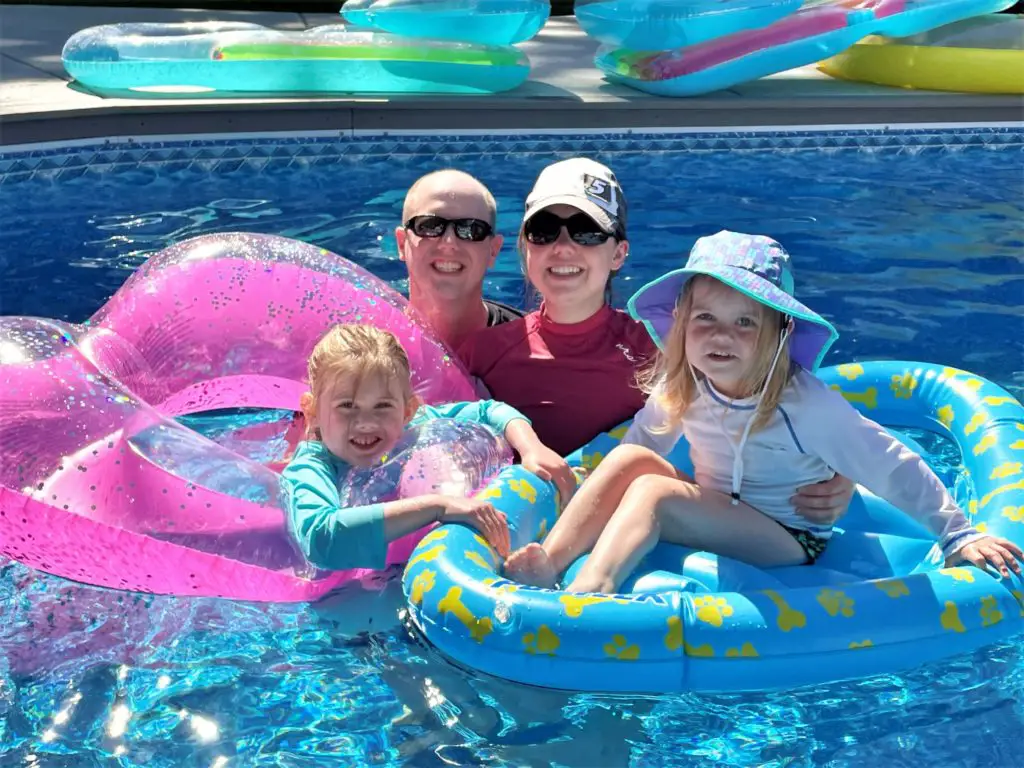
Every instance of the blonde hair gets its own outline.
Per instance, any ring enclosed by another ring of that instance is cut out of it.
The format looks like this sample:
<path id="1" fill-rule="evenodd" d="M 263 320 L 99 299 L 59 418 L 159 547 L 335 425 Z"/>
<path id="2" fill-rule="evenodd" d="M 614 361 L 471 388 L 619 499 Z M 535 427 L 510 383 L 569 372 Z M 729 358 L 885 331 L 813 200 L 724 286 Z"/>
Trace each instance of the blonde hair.
<path id="1" fill-rule="evenodd" d="M 667 422 L 652 431 L 663 433 L 682 420 L 687 409 L 698 395 L 694 372 L 687 357 L 685 341 L 688 320 L 692 309 L 694 284 L 699 280 L 715 279 L 700 275 L 688 280 L 677 302 L 674 321 L 663 343 L 664 349 L 659 351 L 652 363 L 638 373 L 638 384 L 647 395 L 655 397 L 666 413 Z M 784 343 L 770 381 L 765 381 L 778 348 L 778 343 L 783 327 L 783 314 L 757 301 L 760 312 L 760 321 L 754 359 L 750 374 L 741 383 L 741 397 L 751 396 L 764 389 L 758 404 L 751 431 L 763 428 L 771 418 L 791 377 L 791 369 L 788 338 Z"/>
<path id="2" fill-rule="evenodd" d="M 316 344 L 309 358 L 307 373 L 311 393 L 315 402 L 327 384 L 343 374 L 354 374 L 360 379 L 367 374 L 380 374 L 400 380 L 406 399 L 412 397 L 411 368 L 407 352 L 393 333 L 368 324 L 342 324 L 331 328 Z"/>

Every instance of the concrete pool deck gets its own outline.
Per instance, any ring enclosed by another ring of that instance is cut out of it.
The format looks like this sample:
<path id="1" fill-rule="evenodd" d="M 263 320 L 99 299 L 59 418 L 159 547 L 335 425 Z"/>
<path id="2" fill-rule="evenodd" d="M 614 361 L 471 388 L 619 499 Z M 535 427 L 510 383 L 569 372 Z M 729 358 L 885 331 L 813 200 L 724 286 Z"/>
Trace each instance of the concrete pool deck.
<path id="1" fill-rule="evenodd" d="M 403 96 L 257 99 L 103 98 L 71 82 L 61 63 L 61 50 L 67 38 L 80 29 L 105 23 L 243 20 L 283 29 L 300 29 L 341 21 L 337 14 L 314 14 L 103 7 L 0 5 L 0 146 L 114 136 L 287 131 L 335 131 L 349 135 L 404 131 L 427 132 L 735 128 L 761 126 L 831 126 L 1016 122 L 1024 119 L 1024 99 L 1020 96 L 946 93 L 904 90 L 833 80 L 811 65 L 700 97 L 666 99 L 607 82 L 591 62 L 598 43 L 585 35 L 572 17 L 553 17 L 537 37 L 521 46 L 533 64 L 530 79 L 512 92 L 483 97 Z"/>

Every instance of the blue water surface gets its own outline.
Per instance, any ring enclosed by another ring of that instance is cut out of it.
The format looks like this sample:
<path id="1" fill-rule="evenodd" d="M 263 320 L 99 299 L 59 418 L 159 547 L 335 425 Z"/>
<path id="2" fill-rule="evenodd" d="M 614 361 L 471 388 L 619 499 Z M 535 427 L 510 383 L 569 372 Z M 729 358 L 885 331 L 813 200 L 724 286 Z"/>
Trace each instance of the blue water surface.
<path id="1" fill-rule="evenodd" d="M 96 146 L 0 154 L 0 312 L 82 321 L 92 314 L 147 256 L 170 244 L 201 233 L 247 230 L 300 238 L 354 259 L 402 290 L 405 276 L 392 237 L 405 189 L 423 172 L 454 166 L 480 177 L 499 198 L 499 227 L 508 241 L 486 286 L 487 295 L 519 306 L 530 303 L 512 244 L 526 194 L 542 166 L 573 154 L 590 154 L 614 167 L 630 200 L 631 259 L 617 280 L 616 303 L 662 271 L 680 264 L 695 238 L 724 228 L 772 235 L 795 256 L 798 295 L 836 324 L 842 335 L 825 363 L 876 358 L 914 359 L 959 365 L 1024 395 L 1024 131 L 987 129 L 657 135 L 251 139 Z M 0 765 L 291 766 L 353 765 L 470 766 L 1003 766 L 1020 765 L 1024 728 L 1024 660 L 1016 642 L 899 674 L 801 689 L 725 696 L 607 697 L 526 688 L 457 669 L 418 642 L 400 622 L 401 594 L 394 572 L 349 587 L 314 606 L 264 605 L 132 595 L 81 586 L 0 561 Z"/>

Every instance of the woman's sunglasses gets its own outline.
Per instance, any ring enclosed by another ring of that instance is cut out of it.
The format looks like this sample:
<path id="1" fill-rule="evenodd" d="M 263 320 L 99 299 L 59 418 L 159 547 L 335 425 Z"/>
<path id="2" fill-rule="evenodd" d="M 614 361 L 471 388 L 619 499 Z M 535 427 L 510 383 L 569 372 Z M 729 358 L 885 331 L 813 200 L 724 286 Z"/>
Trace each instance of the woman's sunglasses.
<path id="1" fill-rule="evenodd" d="M 539 245 L 547 245 L 555 242 L 559 237 L 562 227 L 565 227 L 571 240 L 580 246 L 596 246 L 604 243 L 612 236 L 604 231 L 594 219 L 582 212 L 567 218 L 561 218 L 547 211 L 541 211 L 529 219 L 524 226 L 524 234 L 528 242 Z"/>
<path id="2" fill-rule="evenodd" d="M 429 238 L 439 238 L 444 235 L 449 225 L 452 225 L 456 238 L 465 241 L 480 242 L 493 235 L 493 228 L 488 222 L 473 218 L 448 219 L 437 215 L 419 215 L 409 219 L 404 226 L 420 237 Z"/>

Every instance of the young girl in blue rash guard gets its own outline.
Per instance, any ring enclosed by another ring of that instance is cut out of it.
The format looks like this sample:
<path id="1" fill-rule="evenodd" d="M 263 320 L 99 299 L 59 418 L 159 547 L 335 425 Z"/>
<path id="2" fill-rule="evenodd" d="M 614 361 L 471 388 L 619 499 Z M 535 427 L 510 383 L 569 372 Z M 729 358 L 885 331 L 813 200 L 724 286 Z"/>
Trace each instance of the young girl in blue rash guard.
<path id="1" fill-rule="evenodd" d="M 643 322 L 661 350 L 645 387 L 651 395 L 619 446 L 609 453 L 569 504 L 543 544 L 529 544 L 505 562 L 509 578 L 548 588 L 581 553 L 592 553 L 567 590 L 581 592 L 613 592 L 659 539 L 731 557 L 762 567 L 813 563 L 827 546 L 833 527 L 815 525 L 796 513 L 791 500 L 795 488 L 842 472 L 923 523 L 937 538 L 947 565 L 965 561 L 1009 575 L 1010 569 L 1020 575 L 1021 550 L 1008 540 L 985 535 L 974 528 L 924 461 L 876 423 L 865 418 L 812 373 L 838 335 L 830 323 L 794 299 L 789 255 L 776 241 L 762 236 L 723 232 L 697 241 L 686 264 L 644 287 L 628 302 L 631 315 Z M 695 478 L 682 474 L 664 459 L 683 435 L 688 439 Z"/>
<path id="2" fill-rule="evenodd" d="M 434 407 L 422 405 L 412 391 L 410 363 L 406 352 L 394 334 L 368 325 L 351 324 L 334 327 L 315 346 L 308 364 L 309 391 L 300 399 L 309 439 L 300 443 L 282 474 L 289 486 L 289 526 L 308 561 L 323 569 L 384 568 L 388 543 L 434 522 L 463 522 L 479 530 L 503 558 L 509 552 L 509 533 L 506 518 L 490 504 L 479 500 L 433 494 L 358 507 L 342 507 L 337 481 L 351 468 L 370 468 L 395 447 L 406 428 L 437 418 L 479 422 L 504 435 L 527 469 L 564 487 L 576 486 L 566 462 L 539 441 L 528 420 L 512 407 L 493 401 L 463 402 Z"/>

